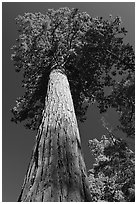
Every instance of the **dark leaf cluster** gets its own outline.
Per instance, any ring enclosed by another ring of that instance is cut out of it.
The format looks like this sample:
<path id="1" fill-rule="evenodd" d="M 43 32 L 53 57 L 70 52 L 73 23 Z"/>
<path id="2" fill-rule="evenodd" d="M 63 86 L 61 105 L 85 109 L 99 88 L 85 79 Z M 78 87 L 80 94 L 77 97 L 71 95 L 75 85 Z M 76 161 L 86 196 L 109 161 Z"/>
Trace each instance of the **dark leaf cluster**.
<path id="1" fill-rule="evenodd" d="M 112 107 L 116 108 L 120 115 L 120 120 L 121 124 L 118 128 L 120 129 L 127 134 L 128 137 L 130 137 L 134 138 L 135 136 L 135 83 L 134 76 L 131 77 L 125 80 L 122 80 L 121 83 L 116 84 L 113 89 L 112 94 L 109 98 L 110 103 Z"/>

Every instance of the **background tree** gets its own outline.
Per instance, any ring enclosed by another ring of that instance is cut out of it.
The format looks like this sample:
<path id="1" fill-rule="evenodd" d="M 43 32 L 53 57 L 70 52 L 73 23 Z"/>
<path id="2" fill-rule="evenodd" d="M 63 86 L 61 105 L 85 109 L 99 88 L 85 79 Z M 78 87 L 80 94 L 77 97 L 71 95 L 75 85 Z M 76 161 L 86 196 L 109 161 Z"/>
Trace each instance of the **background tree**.
<path id="1" fill-rule="evenodd" d="M 113 202 L 135 202 L 135 153 L 129 149 L 129 137 L 134 141 L 134 135 L 135 129 L 134 122 L 135 124 L 134 117 L 134 88 L 135 90 L 134 81 L 134 76 L 129 80 L 125 82 L 123 78 L 120 83 L 117 83 L 112 92 L 113 93 L 111 97 L 113 97 L 112 107 L 116 107 L 116 111 L 120 112 L 120 120 L 123 127 L 119 127 L 117 128 L 127 133 L 128 138 L 123 138 L 120 133 L 115 135 L 112 127 L 110 127 L 109 123 L 105 121 L 105 117 L 102 117 L 103 126 L 105 127 L 108 132 L 108 136 L 102 136 L 101 140 L 94 139 L 89 141 L 89 145 L 92 153 L 95 157 L 96 162 L 93 167 L 89 172 L 90 189 L 91 191 L 93 201 L 99 201 L 103 200 Z"/>
<path id="2" fill-rule="evenodd" d="M 102 200 L 110 202 L 135 202 L 135 156 L 133 152 L 128 148 L 126 143 L 120 139 L 116 139 L 112 134 L 113 133 L 109 133 L 108 137 L 104 136 L 103 135 L 100 141 L 96 139 L 90 140 L 89 142 L 91 150 L 95 157 L 96 161 L 97 162 L 93 165 L 93 169 L 91 170 L 89 175 L 90 187 L 93 201 L 98 201 Z"/>
<path id="3" fill-rule="evenodd" d="M 22 83 L 25 89 L 25 93 L 23 97 L 17 99 L 17 105 L 12 109 L 13 115 L 12 120 L 16 122 L 27 121 L 26 127 L 39 130 L 38 131 L 30 165 L 24 183 L 19 201 L 85 201 L 90 199 L 85 167 L 81 153 L 81 148 L 79 136 L 71 95 L 72 94 L 75 110 L 78 119 L 83 120 L 86 110 L 91 102 L 97 101 L 101 111 L 107 110 L 104 89 L 105 86 L 113 87 L 117 79 L 110 76 L 110 72 L 121 71 L 128 77 L 130 73 L 134 71 L 134 55 L 132 47 L 123 43 L 123 38 L 126 33 L 125 29 L 120 26 L 121 19 L 117 16 L 115 19 L 103 20 L 103 18 L 91 18 L 87 13 L 79 13 L 77 9 L 62 8 L 56 11 L 52 9 L 48 11 L 45 15 L 38 13 L 33 14 L 29 13 L 17 18 L 19 37 L 17 40 L 17 44 L 13 47 L 14 53 L 12 57 L 17 71 L 22 70 L 24 77 Z M 63 172 L 67 172 L 68 174 L 65 178 Z M 55 173 L 49 173 L 51 169 L 53 169 Z M 69 88 L 67 78 L 69 81 L 71 94 Z M 46 178 L 42 176 L 46 174 Z"/>

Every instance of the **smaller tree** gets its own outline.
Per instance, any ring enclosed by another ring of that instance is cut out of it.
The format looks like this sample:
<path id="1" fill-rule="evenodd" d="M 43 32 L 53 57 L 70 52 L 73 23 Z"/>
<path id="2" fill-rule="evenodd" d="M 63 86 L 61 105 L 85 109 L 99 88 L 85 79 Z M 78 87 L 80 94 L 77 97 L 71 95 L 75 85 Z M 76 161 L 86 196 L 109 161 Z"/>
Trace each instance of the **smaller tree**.
<path id="1" fill-rule="evenodd" d="M 116 139 L 111 133 L 109 133 L 109 137 L 103 136 L 99 142 L 97 139 L 90 140 L 89 143 L 90 148 L 93 155 L 95 156 L 96 162 L 93 166 L 93 169 L 90 170 L 89 178 L 90 184 L 91 196 L 92 194 L 93 201 L 97 201 L 120 202 L 134 202 L 135 200 L 135 157 L 133 152 L 128 148 L 126 143 L 120 139 Z"/>

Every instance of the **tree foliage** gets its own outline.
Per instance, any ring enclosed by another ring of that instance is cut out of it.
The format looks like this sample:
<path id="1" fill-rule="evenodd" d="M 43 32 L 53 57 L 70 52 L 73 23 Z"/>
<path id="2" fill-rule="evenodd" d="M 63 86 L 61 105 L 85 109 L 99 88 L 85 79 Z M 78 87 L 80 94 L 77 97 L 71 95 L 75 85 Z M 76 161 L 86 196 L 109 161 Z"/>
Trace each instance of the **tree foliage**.
<path id="1" fill-rule="evenodd" d="M 83 46 L 82 53 L 81 57 L 79 61 L 79 66 L 83 67 L 83 77 L 82 77 L 85 96 L 90 99 L 94 97 L 97 102 L 101 113 L 105 112 L 109 108 L 115 108 L 120 115 L 120 119 L 121 125 L 119 128 L 123 130 L 129 136 L 134 137 L 135 127 L 134 129 L 135 117 L 135 83 L 134 79 L 135 71 L 135 59 L 133 47 L 128 44 L 124 44 L 124 35 L 126 34 L 126 30 L 120 26 L 121 21 L 118 17 L 113 20 L 105 21 L 101 18 L 96 19 L 96 28 L 88 30 L 85 37 L 87 44 Z M 105 94 L 104 87 L 110 88 L 109 94 Z"/>
<path id="2" fill-rule="evenodd" d="M 92 154 L 95 156 L 96 162 L 93 166 L 93 168 L 90 172 L 89 178 L 91 194 L 93 198 L 93 201 L 102 201 L 100 200 L 111 202 L 134 202 L 135 200 L 135 156 L 133 152 L 128 148 L 125 142 L 119 139 L 119 140 L 113 137 L 110 133 L 108 137 L 104 136 L 103 135 L 100 141 L 96 139 L 90 140 L 89 143 Z"/>
<path id="3" fill-rule="evenodd" d="M 131 76 L 131 77 L 124 79 L 122 79 L 120 83 L 116 83 L 113 89 L 111 96 L 108 97 L 108 101 L 111 105 L 111 107 L 116 108 L 116 109 L 120 115 L 120 119 L 121 125 L 117 127 L 125 133 L 126 133 L 128 137 L 134 138 L 135 134 L 135 84 L 134 75 Z"/>
<path id="4" fill-rule="evenodd" d="M 91 102 L 97 101 L 101 112 L 106 111 L 108 107 L 114 105 L 112 98 L 117 96 L 121 88 L 116 94 L 117 76 L 121 75 L 125 77 L 125 81 L 129 79 L 132 73 L 134 73 L 134 52 L 132 46 L 124 44 L 123 39 L 127 32 L 121 25 L 121 21 L 120 17 L 112 18 L 105 20 L 102 18 L 93 18 L 84 12 L 79 12 L 78 9 L 61 8 L 57 10 L 51 9 L 50 8 L 46 14 L 36 13 L 27 13 L 23 16 L 19 16 L 16 20 L 18 27 L 19 37 L 15 46 L 13 46 L 13 52 L 12 57 L 17 73 L 21 70 L 23 71 L 23 78 L 22 85 L 25 89 L 25 94 L 17 99 L 17 105 L 12 109 L 13 115 L 12 120 L 16 122 L 20 121 L 27 120 L 27 127 L 34 129 L 37 129 L 41 121 L 47 89 L 48 77 L 52 69 L 59 68 L 67 75 L 69 81 L 77 117 L 82 121 L 84 120 L 85 113 L 88 107 Z M 110 97 L 106 97 L 104 93 L 104 87 L 110 86 L 113 90 Z M 120 106 L 119 100 L 115 100 L 115 106 L 116 108 Z"/>
<path id="5" fill-rule="evenodd" d="M 23 16 L 19 16 L 16 20 L 18 26 L 19 36 L 17 40 L 17 44 L 13 47 L 14 53 L 12 54 L 12 58 L 17 72 L 23 69 L 23 76 L 24 76 L 22 85 L 25 89 L 25 95 L 17 99 L 17 105 L 12 111 L 14 115 L 13 119 L 15 122 L 20 121 L 20 122 L 28 118 L 27 126 L 36 129 L 38 126 L 40 120 L 41 122 L 41 114 L 44 107 L 44 104 L 49 73 L 54 67 L 59 68 L 67 72 L 65 69 L 65 65 L 68 61 L 70 57 L 76 55 L 75 50 L 76 46 L 79 50 L 83 43 L 82 40 L 84 35 L 91 23 L 89 14 L 83 13 L 79 13 L 77 9 L 62 8 L 56 11 L 53 9 L 49 9 L 45 15 L 38 13 L 33 14 L 31 13 L 27 13 Z"/>

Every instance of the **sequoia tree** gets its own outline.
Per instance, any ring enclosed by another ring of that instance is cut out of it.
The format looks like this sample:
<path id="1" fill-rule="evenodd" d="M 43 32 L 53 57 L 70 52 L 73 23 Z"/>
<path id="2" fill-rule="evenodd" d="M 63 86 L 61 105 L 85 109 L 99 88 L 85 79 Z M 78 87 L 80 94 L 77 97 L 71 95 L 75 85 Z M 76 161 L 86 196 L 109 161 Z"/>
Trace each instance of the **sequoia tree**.
<path id="1" fill-rule="evenodd" d="M 31 160 L 25 177 L 20 196 L 18 201 L 40 201 L 44 202 L 49 201 L 91 201 L 91 198 L 85 164 L 82 155 L 80 138 L 77 123 L 77 119 L 84 120 L 85 113 L 89 104 L 97 100 L 101 111 L 105 106 L 104 86 L 113 86 L 116 80 L 112 78 L 108 73 L 112 71 L 123 69 L 129 75 L 134 68 L 133 55 L 132 48 L 128 45 L 124 45 L 123 41 L 123 37 L 126 33 L 125 29 L 120 26 L 121 21 L 119 17 L 104 20 L 101 18 L 92 18 L 85 12 L 80 12 L 76 9 L 61 8 L 57 10 L 50 9 L 46 14 L 36 13 L 25 13 L 24 16 L 20 16 L 16 19 L 19 33 L 19 37 L 16 44 L 13 48 L 14 52 L 12 57 L 17 72 L 22 70 L 23 74 L 23 79 L 22 84 L 25 89 L 25 94 L 17 99 L 17 105 L 12 109 L 13 115 L 12 121 L 16 122 L 26 121 L 25 127 L 37 130 L 36 141 L 32 154 Z"/>

